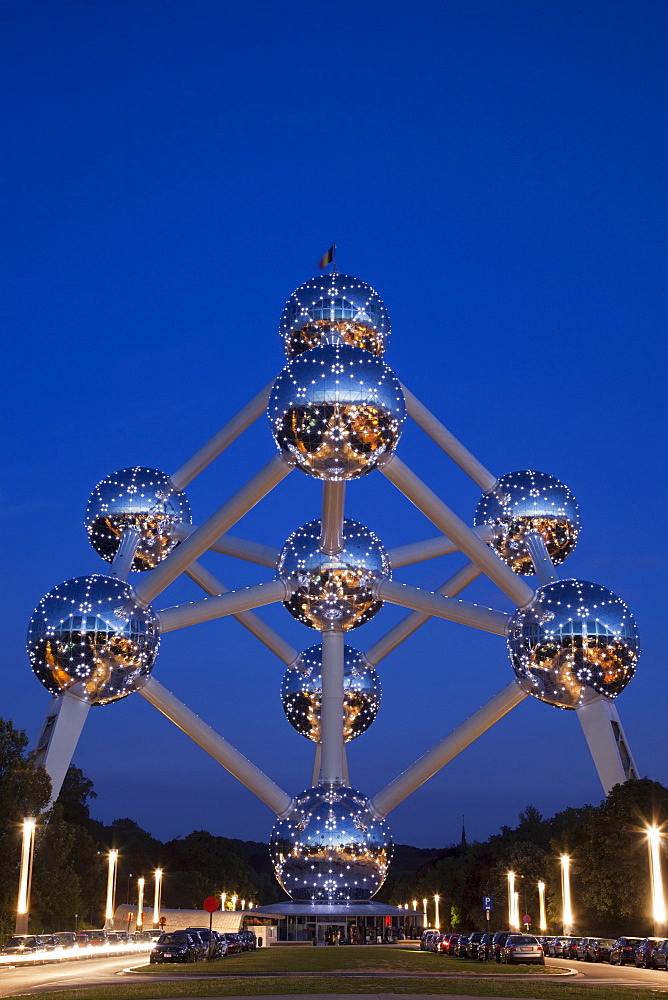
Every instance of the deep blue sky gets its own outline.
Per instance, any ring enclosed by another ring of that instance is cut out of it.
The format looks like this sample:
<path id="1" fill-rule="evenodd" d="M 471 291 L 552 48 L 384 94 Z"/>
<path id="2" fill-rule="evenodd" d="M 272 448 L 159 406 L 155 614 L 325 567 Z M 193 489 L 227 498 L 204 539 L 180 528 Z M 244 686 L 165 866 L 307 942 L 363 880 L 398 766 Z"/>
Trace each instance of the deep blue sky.
<path id="1" fill-rule="evenodd" d="M 27 621 L 38 599 L 60 581 L 105 568 L 87 542 L 82 516 L 92 486 L 112 470 L 140 463 L 172 472 L 284 365 L 277 318 L 290 291 L 316 271 L 319 256 L 336 239 L 341 269 L 372 282 L 385 299 L 394 325 L 387 363 L 495 473 L 534 467 L 568 482 L 582 505 L 582 539 L 562 573 L 602 583 L 627 601 L 638 619 L 644 649 L 635 680 L 617 702 L 640 772 L 668 783 L 665 731 L 665 532 L 666 53 L 668 9 L 660 2 L 497 0 L 234 4 L 211 0 L 4 1 L 0 14 L 3 133 L 4 436 L 5 678 L 0 712 L 35 737 L 50 699 L 31 673 L 23 646 Z M 531 802 L 547 814 L 603 795 L 575 716 L 529 700 L 389 817 L 396 840 L 427 846 L 458 840 L 464 812 L 469 837 L 484 838 Z M 99 819 L 129 815 L 162 839 L 203 827 L 226 836 L 267 839 L 272 823 L 270 812 L 137 696 L 91 713 L 75 761 L 95 781 Z M 512 678 L 503 639 L 432 621 L 381 666 L 384 699 L 376 724 L 349 749 L 352 783 L 371 795 Z M 313 747 L 287 724 L 278 699 L 283 666 L 231 619 L 165 636 L 154 675 L 292 793 L 309 786 Z M 377 473 L 350 485 L 347 510 L 393 546 L 435 532 Z M 187 490 L 200 522 L 274 453 L 267 424 L 261 421 Z M 238 526 L 237 532 L 276 545 L 319 511 L 319 485 L 297 472 Z M 467 521 L 480 493 L 415 427 L 407 428 L 398 451 Z M 230 588 L 270 578 L 270 571 L 211 555 L 207 563 Z M 462 561 L 453 556 L 396 573 L 397 579 L 436 588 Z M 318 640 L 279 606 L 261 613 L 301 649 Z M 349 640 L 365 649 L 399 617 L 399 610 L 387 608 Z M 505 610 L 509 604 L 491 585 L 478 582 L 465 596 Z M 201 593 L 185 580 L 155 602 L 160 608 Z"/>

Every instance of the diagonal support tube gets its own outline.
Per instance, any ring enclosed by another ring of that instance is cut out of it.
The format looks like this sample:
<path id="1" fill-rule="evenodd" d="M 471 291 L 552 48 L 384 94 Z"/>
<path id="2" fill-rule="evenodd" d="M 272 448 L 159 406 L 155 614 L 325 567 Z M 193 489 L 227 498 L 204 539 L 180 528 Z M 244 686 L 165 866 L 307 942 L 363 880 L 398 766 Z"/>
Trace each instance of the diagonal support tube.
<path id="1" fill-rule="evenodd" d="M 459 551 L 459 547 L 443 534 L 435 537 L 391 549 L 387 552 L 393 569 L 399 568 L 419 562 L 449 554 Z M 492 541 L 495 535 L 495 529 L 489 525 L 481 525 L 472 529 L 485 542 Z"/>
<path id="2" fill-rule="evenodd" d="M 507 635 L 507 626 L 511 618 L 509 614 L 423 590 L 383 578 L 376 585 L 375 594 L 378 598 L 414 610 L 503 636 Z"/>
<path id="3" fill-rule="evenodd" d="M 294 800 L 228 742 L 218 734 L 157 681 L 150 676 L 139 690 L 142 697 L 155 707 L 262 801 L 281 818 L 288 816 L 294 807 Z"/>
<path id="4" fill-rule="evenodd" d="M 343 726 L 344 720 L 344 635 L 342 630 L 321 632 L 322 646 L 322 693 L 321 716 L 321 759 L 320 782 L 325 783 L 342 783 L 345 779 Z"/>
<path id="5" fill-rule="evenodd" d="M 124 581 L 126 581 L 131 569 L 134 558 L 141 539 L 141 535 L 138 529 L 133 527 L 128 527 L 122 532 L 119 544 L 109 571 L 109 576 Z"/>
<path id="6" fill-rule="evenodd" d="M 288 666 L 296 665 L 300 655 L 298 651 L 293 647 L 252 611 L 243 611 L 232 616 L 274 653 Z M 198 562 L 194 562 L 187 571 L 187 575 L 199 586 L 212 597 L 229 593 L 229 589 L 225 586 L 205 568 Z"/>
<path id="7" fill-rule="evenodd" d="M 269 383 L 202 447 L 170 477 L 176 489 L 182 490 L 200 473 L 209 465 L 253 423 L 266 411 L 273 382 Z"/>
<path id="8" fill-rule="evenodd" d="M 292 467 L 279 455 L 275 455 L 269 462 L 209 518 L 201 525 L 160 564 L 140 581 L 135 588 L 135 598 L 141 605 L 147 606 L 171 583 L 197 559 L 218 539 L 290 473 Z"/>
<path id="9" fill-rule="evenodd" d="M 395 454 L 380 467 L 381 472 L 420 510 L 472 560 L 518 607 L 525 608 L 532 604 L 535 594 L 531 587 L 511 570 L 485 542 L 470 528 L 428 487 Z"/>
<path id="10" fill-rule="evenodd" d="M 161 610 L 157 614 L 161 634 L 171 631 L 223 617 L 281 601 L 289 600 L 294 588 L 286 581 L 279 579 L 234 591 L 230 591 L 217 596 Z"/>
<path id="11" fill-rule="evenodd" d="M 323 485 L 322 513 L 321 528 L 320 549 L 325 555 L 332 556 L 338 555 L 344 547 L 343 530 L 345 499 L 345 482 L 326 482 Z"/>
<path id="12" fill-rule="evenodd" d="M 408 414 L 415 422 L 485 493 L 493 493 L 497 484 L 497 478 L 478 461 L 472 454 L 417 398 L 407 387 L 402 384 L 402 388 Z"/>
<path id="13" fill-rule="evenodd" d="M 280 551 L 274 547 L 226 534 L 224 534 L 209 546 L 209 550 L 275 569 Z M 179 524 L 173 530 L 173 534 L 179 541 L 183 541 L 197 530 L 197 526 L 189 524 Z"/>
<path id="14" fill-rule="evenodd" d="M 543 537 L 537 532 L 532 531 L 526 533 L 524 539 L 532 561 L 534 569 L 539 585 L 542 586 L 557 580 L 557 574 L 553 563 L 548 551 Z"/>
<path id="15" fill-rule="evenodd" d="M 520 703 L 528 696 L 514 680 L 452 732 L 372 798 L 370 804 L 371 811 L 378 819 L 383 818 L 406 798 Z"/>
<path id="16" fill-rule="evenodd" d="M 430 614 L 424 612 L 412 611 L 399 622 L 383 637 L 379 640 L 364 654 L 367 661 L 374 666 L 378 663 L 431 618 Z M 477 578 L 481 572 L 475 564 L 468 562 L 435 592 L 448 597 L 454 597 Z"/>

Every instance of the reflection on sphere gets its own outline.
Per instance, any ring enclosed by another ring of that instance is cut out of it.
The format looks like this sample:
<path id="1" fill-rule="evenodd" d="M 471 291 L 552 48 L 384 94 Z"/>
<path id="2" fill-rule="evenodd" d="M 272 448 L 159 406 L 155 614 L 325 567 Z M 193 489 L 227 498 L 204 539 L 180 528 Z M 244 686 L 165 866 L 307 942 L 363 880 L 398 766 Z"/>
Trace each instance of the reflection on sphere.
<path id="1" fill-rule="evenodd" d="M 277 821 L 271 833 L 270 851 L 276 877 L 283 889 L 296 901 L 336 902 L 369 900 L 379 889 L 385 879 L 393 850 L 392 840 L 386 823 L 373 817 L 368 808 L 368 799 L 359 792 L 346 786 L 320 785 L 297 795 L 295 811 L 286 819 Z"/>
<path id="2" fill-rule="evenodd" d="M 598 693 L 613 699 L 624 689 L 633 676 L 640 651 L 638 631 L 633 616 L 624 602 L 610 591 L 600 585 L 576 580 L 551 582 L 537 590 L 537 603 L 532 608 L 516 612 L 510 622 L 508 640 L 511 661 L 521 686 L 527 693 L 560 708 L 575 708 Z"/>
<path id="3" fill-rule="evenodd" d="M 140 607 L 135 601 L 131 587 L 125 582 L 106 576 L 95 575 L 72 579 L 59 585 L 41 599 L 30 620 L 28 635 L 28 650 L 33 671 L 48 690 L 54 694 L 68 690 L 94 705 L 100 705 L 123 698 L 134 690 L 140 680 L 150 674 L 159 646 L 158 620 L 152 610 Z"/>
<path id="4" fill-rule="evenodd" d="M 324 555 L 319 548 L 321 529 L 320 520 L 310 522 L 295 531 L 288 539 L 280 553 L 277 565 L 277 576 L 299 584 L 297 591 L 284 604 L 293 616 L 306 625 L 320 631 L 335 629 L 345 631 L 359 626 L 374 616 L 383 604 L 373 596 L 373 585 L 380 578 L 391 574 L 389 559 L 380 541 L 372 531 L 355 521 L 346 518 L 343 523 L 343 550 L 335 556 Z"/>
<path id="5" fill-rule="evenodd" d="M 483 495 L 476 510 L 474 522 L 476 526 L 487 525 L 496 528 L 496 538 L 491 544 L 503 559 L 516 573 L 525 575 L 534 573 L 533 563 L 525 543 L 527 532 L 535 532 L 541 535 L 554 565 L 560 565 L 574 549 L 580 528 L 578 504 L 573 494 L 567 486 L 552 476 L 539 472 L 525 470 L 506 474 L 499 479 L 497 489 L 503 496 L 503 500 L 496 495 Z"/>
<path id="6" fill-rule="evenodd" d="M 368 284 L 356 278 L 336 273 L 326 273 L 310 279 L 293 292 L 285 305 L 280 322 L 280 331 L 289 358 L 315 347 L 334 334 L 343 342 L 381 356 L 387 347 L 390 334 L 390 321 L 386 307 L 377 292 Z"/>
<path id="7" fill-rule="evenodd" d="M 381 456 L 391 453 L 397 445 L 405 418 L 405 404 L 400 384 L 388 366 L 381 360 L 358 348 L 345 345 L 326 344 L 296 357 L 285 367 L 276 380 L 271 393 L 268 410 L 273 436 L 280 451 L 291 457 L 304 472 L 324 480 L 337 481 L 358 478 L 375 468 Z"/>
<path id="8" fill-rule="evenodd" d="M 285 713 L 289 721 L 298 732 L 317 743 L 321 737 L 322 673 L 322 645 L 316 645 L 300 655 L 301 670 L 290 666 L 284 676 L 282 684 L 282 700 Z M 366 731 L 377 716 L 381 695 L 380 682 L 376 671 L 365 659 L 362 653 L 346 645 L 344 649 L 344 684 L 343 729 L 344 741 L 349 742 Z"/>
<path id="9" fill-rule="evenodd" d="M 179 544 L 172 534 L 172 529 L 178 524 L 191 522 L 190 506 L 185 493 L 175 488 L 169 476 L 158 470 L 141 467 L 122 469 L 108 476 L 95 487 L 88 502 L 85 521 L 91 543 L 102 558 L 109 562 L 113 561 L 125 528 L 136 528 L 141 534 L 131 569 L 135 571 L 150 570 L 159 564 Z"/>

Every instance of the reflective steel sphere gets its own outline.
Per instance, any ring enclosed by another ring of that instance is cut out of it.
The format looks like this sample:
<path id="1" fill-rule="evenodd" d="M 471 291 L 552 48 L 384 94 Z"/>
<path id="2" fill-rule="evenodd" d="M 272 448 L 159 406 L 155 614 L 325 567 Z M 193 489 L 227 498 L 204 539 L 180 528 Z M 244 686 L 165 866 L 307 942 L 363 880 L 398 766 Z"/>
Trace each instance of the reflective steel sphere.
<path id="1" fill-rule="evenodd" d="M 88 502 L 85 523 L 92 545 L 103 559 L 112 563 L 124 530 L 129 527 L 137 528 L 141 535 L 132 566 L 133 571 L 149 570 L 165 559 L 178 543 L 171 533 L 173 526 L 182 523 L 191 523 L 190 506 L 185 493 L 175 488 L 169 476 L 155 469 L 135 467 L 113 473 L 100 482 L 93 491 Z"/>
<path id="2" fill-rule="evenodd" d="M 499 479 L 498 488 L 503 495 L 503 501 L 496 495 L 483 495 L 476 510 L 474 522 L 476 526 L 489 525 L 497 529 L 497 537 L 491 544 L 498 552 L 501 558 L 518 574 L 533 574 L 534 568 L 524 540 L 527 532 L 536 532 L 542 536 L 553 563 L 560 565 L 574 549 L 580 528 L 579 511 L 575 497 L 567 486 L 552 476 L 538 472 L 527 470 L 506 474 Z"/>
<path id="3" fill-rule="evenodd" d="M 92 705 L 100 705 L 120 699 L 134 691 L 140 680 L 150 674 L 159 646 L 158 620 L 152 610 L 140 607 L 134 599 L 132 589 L 127 583 L 107 576 L 93 575 L 73 579 L 59 585 L 41 599 L 30 621 L 27 643 L 32 669 L 45 687 L 54 694 L 70 689 Z"/>
<path id="4" fill-rule="evenodd" d="M 284 890 L 296 901 L 367 901 L 378 891 L 385 879 L 392 854 L 392 840 L 385 822 L 374 818 L 368 808 L 368 798 L 350 787 L 322 785 L 309 789 L 297 796 L 295 810 L 287 819 L 277 821 L 270 837 L 270 852 L 277 879 Z"/>
<path id="5" fill-rule="evenodd" d="M 521 687 L 530 694 L 559 708 L 574 708 L 596 693 L 612 698 L 618 695 L 632 679 L 640 650 L 638 631 L 634 618 L 623 601 L 606 588 L 596 584 L 574 580 L 551 582 L 537 590 L 538 602 L 530 609 L 517 611 L 510 623 L 508 637 L 510 657 Z"/>
<path id="6" fill-rule="evenodd" d="M 301 669 L 289 667 L 284 676 L 282 684 L 282 700 L 285 713 L 289 721 L 298 732 L 317 743 L 320 739 L 322 691 L 322 645 L 317 645 L 305 651 L 300 657 Z M 343 730 L 345 742 L 349 742 L 366 731 L 377 716 L 381 694 L 380 682 L 376 671 L 365 659 L 362 653 L 346 645 L 344 649 L 344 703 Z"/>
<path id="7" fill-rule="evenodd" d="M 280 451 L 287 453 L 303 471 L 320 479 L 335 481 L 357 478 L 374 469 L 380 457 L 393 451 L 399 440 L 406 413 L 403 394 L 398 380 L 383 361 L 356 347 L 326 344 L 294 358 L 277 377 L 271 393 L 268 411 L 274 438 Z"/>
<path id="8" fill-rule="evenodd" d="M 288 357 L 293 357 L 320 344 L 325 337 L 335 334 L 344 342 L 381 356 L 388 345 L 390 333 L 390 319 L 384 303 L 372 287 L 356 278 L 336 273 L 326 273 L 310 279 L 294 291 L 285 305 L 280 322 L 280 332 L 284 340 Z"/>
<path id="9" fill-rule="evenodd" d="M 383 602 L 374 598 L 372 588 L 375 581 L 381 577 L 391 575 L 391 568 L 386 551 L 375 534 L 354 520 L 345 519 L 343 527 L 344 548 L 337 556 L 328 556 L 319 551 L 321 524 L 319 520 L 310 522 L 297 529 L 288 539 L 280 553 L 277 565 L 277 576 L 299 583 L 299 587 L 285 606 L 295 618 L 312 628 L 321 631 L 332 629 L 350 630 L 366 622 L 381 608 Z"/>

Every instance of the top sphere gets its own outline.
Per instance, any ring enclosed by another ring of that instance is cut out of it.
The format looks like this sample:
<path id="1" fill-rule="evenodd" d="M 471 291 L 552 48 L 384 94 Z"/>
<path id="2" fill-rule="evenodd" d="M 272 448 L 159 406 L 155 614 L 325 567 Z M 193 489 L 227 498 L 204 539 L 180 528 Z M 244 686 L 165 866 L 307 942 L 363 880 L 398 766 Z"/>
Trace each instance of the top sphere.
<path id="1" fill-rule="evenodd" d="M 578 502 L 568 487 L 554 477 L 544 473 L 528 470 L 507 473 L 499 479 L 495 493 L 483 495 L 476 510 L 474 521 L 475 526 L 488 525 L 494 527 L 497 533 L 490 545 L 495 548 L 500 556 L 517 574 L 529 575 L 534 573 L 534 566 L 524 538 L 529 531 L 541 534 L 554 565 L 560 565 L 574 549 L 580 529 Z"/>
<path id="2" fill-rule="evenodd" d="M 326 273 L 310 279 L 294 291 L 288 300 L 281 316 L 279 330 L 284 340 L 287 356 L 291 358 L 322 343 L 323 339 L 334 334 L 347 344 L 361 348 L 379 356 L 385 352 L 390 336 L 390 322 L 387 310 L 382 300 L 372 287 L 359 279 L 337 273 Z"/>
<path id="3" fill-rule="evenodd" d="M 179 523 L 191 523 L 190 506 L 185 493 L 175 488 L 169 476 L 158 470 L 141 467 L 135 467 L 114 472 L 101 481 L 92 492 L 86 510 L 85 523 L 91 543 L 101 557 L 109 562 L 113 562 L 123 531 L 130 527 L 139 530 L 140 538 L 131 567 L 133 571 L 151 570 L 167 556 L 179 543 L 170 530 Z"/>
<path id="4" fill-rule="evenodd" d="M 306 473 L 326 481 L 342 481 L 360 477 L 376 467 L 381 456 L 391 453 L 397 445 L 406 415 L 405 403 L 400 383 L 389 367 L 381 360 L 358 348 L 339 344 L 326 344 L 298 356 L 289 362 L 274 382 L 269 401 L 268 412 L 273 436 L 279 449 L 293 460 Z"/>

